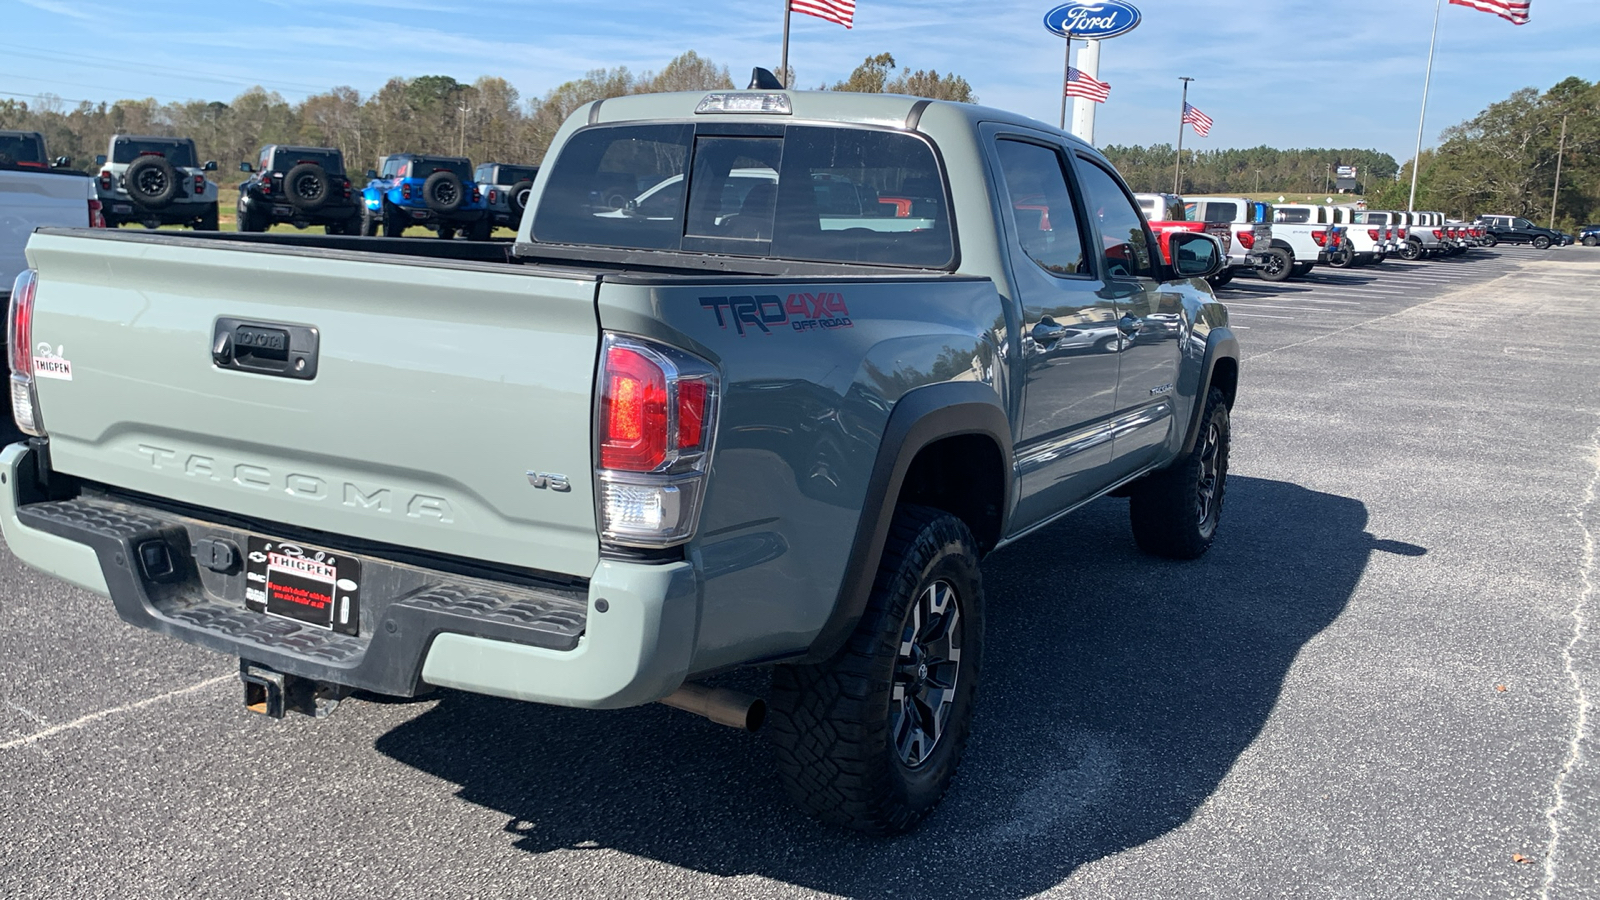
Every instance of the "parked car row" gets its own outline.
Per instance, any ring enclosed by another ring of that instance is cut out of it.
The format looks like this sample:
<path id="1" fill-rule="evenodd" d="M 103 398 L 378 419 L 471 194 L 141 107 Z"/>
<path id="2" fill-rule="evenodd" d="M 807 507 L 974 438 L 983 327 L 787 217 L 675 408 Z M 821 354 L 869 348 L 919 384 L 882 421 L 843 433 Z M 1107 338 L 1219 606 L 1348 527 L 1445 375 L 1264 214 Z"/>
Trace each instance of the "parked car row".
<path id="1" fill-rule="evenodd" d="M 1275 282 L 1305 277 L 1318 264 L 1338 268 L 1379 264 L 1391 257 L 1412 260 L 1458 255 L 1476 247 L 1492 247 L 1499 243 L 1528 243 L 1537 248 L 1580 242 L 1588 246 L 1600 245 L 1600 226 L 1586 226 L 1577 237 L 1540 227 L 1518 216 L 1485 215 L 1470 223 L 1449 219 L 1438 211 L 1405 212 L 1364 209 L 1357 205 L 1270 204 L 1244 197 L 1183 197 L 1161 193 L 1136 194 L 1148 222 L 1166 247 L 1163 236 L 1182 231 L 1204 231 L 1217 238 L 1227 259 L 1223 270 L 1207 278 L 1214 287 L 1221 287 L 1242 272 L 1253 271 L 1260 279 Z"/>

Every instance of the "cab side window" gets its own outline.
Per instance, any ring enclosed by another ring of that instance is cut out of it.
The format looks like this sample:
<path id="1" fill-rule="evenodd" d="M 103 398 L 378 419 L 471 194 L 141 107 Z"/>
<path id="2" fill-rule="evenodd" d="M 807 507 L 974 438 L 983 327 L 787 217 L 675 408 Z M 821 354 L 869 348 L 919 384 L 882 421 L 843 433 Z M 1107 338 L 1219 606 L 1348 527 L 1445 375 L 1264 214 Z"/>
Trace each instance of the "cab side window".
<path id="1" fill-rule="evenodd" d="M 1115 177 L 1092 160 L 1079 156 L 1079 171 L 1087 208 L 1098 221 L 1102 242 L 1102 251 L 1108 277 L 1156 278 L 1157 274 L 1155 258 L 1143 220 L 1132 201 Z"/>
<path id="2" fill-rule="evenodd" d="M 395 177 L 398 173 L 400 164 L 398 160 L 388 159 L 384 163 L 379 177 L 386 179 Z"/>
<path id="3" fill-rule="evenodd" d="M 996 155 L 1006 184 L 1006 202 L 1022 251 L 1045 271 L 1061 276 L 1090 275 L 1083 241 L 1059 151 L 1044 145 L 1009 139 L 996 141 Z"/>

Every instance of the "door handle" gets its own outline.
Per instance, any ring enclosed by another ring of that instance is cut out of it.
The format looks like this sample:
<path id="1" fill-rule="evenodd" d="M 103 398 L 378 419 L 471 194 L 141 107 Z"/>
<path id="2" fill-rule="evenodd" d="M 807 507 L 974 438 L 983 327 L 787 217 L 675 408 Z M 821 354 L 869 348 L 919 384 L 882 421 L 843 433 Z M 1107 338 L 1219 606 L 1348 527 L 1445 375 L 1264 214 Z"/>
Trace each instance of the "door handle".
<path id="1" fill-rule="evenodd" d="M 1041 321 L 1033 327 L 1030 333 L 1034 341 L 1042 344 L 1060 339 L 1066 331 L 1066 327 L 1052 322 Z"/>

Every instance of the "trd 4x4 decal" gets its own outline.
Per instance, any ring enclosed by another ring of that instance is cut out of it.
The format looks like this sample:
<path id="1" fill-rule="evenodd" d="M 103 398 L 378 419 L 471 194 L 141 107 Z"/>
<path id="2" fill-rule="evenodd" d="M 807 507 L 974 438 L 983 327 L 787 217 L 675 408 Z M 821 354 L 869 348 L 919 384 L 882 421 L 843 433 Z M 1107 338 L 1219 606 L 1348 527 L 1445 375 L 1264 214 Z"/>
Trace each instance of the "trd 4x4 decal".
<path id="1" fill-rule="evenodd" d="M 799 332 L 821 329 L 849 328 L 853 326 L 842 293 L 796 293 L 788 295 L 787 299 L 774 295 L 754 295 L 699 298 L 702 307 L 713 310 L 720 327 L 726 329 L 731 323 L 741 337 L 747 334 L 747 328 L 767 334 L 786 325 Z"/>

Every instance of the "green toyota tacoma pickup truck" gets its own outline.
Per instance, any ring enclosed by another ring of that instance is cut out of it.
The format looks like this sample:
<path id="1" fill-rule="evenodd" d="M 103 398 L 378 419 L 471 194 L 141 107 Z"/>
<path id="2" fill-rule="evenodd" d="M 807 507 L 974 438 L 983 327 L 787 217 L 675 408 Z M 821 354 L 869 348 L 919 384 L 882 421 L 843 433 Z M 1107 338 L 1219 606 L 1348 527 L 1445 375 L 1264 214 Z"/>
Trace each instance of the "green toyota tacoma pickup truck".
<path id="1" fill-rule="evenodd" d="M 1222 507 L 1239 358 L 1226 313 L 1202 280 L 1221 264 L 1214 238 L 1179 234 L 1167 265 L 1125 185 L 1100 153 L 1055 129 L 996 109 L 903 97 L 757 90 L 615 98 L 580 108 L 554 139 L 514 245 L 303 235 L 40 229 L 10 307 L 11 403 L 27 439 L 0 453 L 0 523 L 12 553 L 33 566 L 107 597 L 126 622 L 239 657 L 249 706 L 323 714 L 353 689 L 405 697 L 438 687 L 601 710 L 663 701 L 729 724 L 758 725 L 762 701 L 696 683 L 735 666 L 771 667 L 766 708 L 780 776 L 798 802 L 831 822 L 878 834 L 907 831 L 931 811 L 953 779 L 972 720 L 985 649 L 980 558 L 1104 494 L 1129 496 L 1134 538 L 1154 555 L 1193 559 L 1212 543 Z"/>

